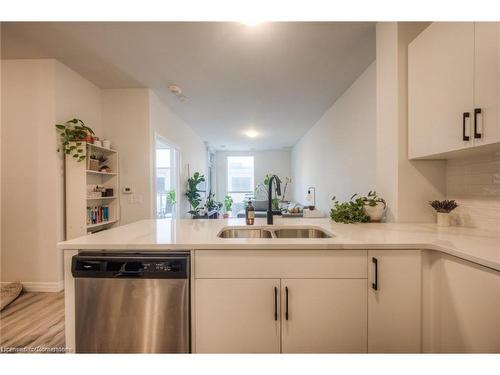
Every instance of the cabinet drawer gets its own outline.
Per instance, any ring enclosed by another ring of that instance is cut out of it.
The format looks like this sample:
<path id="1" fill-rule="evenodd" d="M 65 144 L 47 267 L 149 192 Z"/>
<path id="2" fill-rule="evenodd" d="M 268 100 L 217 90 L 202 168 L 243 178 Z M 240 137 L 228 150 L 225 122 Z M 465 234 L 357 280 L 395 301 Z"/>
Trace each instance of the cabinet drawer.
<path id="1" fill-rule="evenodd" d="M 196 250 L 194 260 L 194 278 L 200 278 L 367 278 L 367 250 L 362 250 Z"/>

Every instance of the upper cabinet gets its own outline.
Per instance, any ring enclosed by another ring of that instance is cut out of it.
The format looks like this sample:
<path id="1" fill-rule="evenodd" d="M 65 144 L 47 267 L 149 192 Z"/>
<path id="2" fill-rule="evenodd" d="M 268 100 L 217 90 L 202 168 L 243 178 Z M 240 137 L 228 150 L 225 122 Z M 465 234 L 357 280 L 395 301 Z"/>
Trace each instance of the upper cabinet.
<path id="1" fill-rule="evenodd" d="M 500 75 L 500 23 L 436 22 L 423 31 L 408 47 L 408 69 L 409 159 L 441 157 L 446 153 L 483 145 L 500 142 Z"/>
<path id="2" fill-rule="evenodd" d="M 475 23 L 475 61 L 474 84 L 474 113 L 477 119 L 474 143 L 478 145 L 483 144 L 490 144 L 500 142 L 500 23 L 496 22 L 482 22 L 480 23 Z"/>
<path id="3" fill-rule="evenodd" d="M 474 23 L 433 23 L 426 29 L 409 45 L 408 52 L 409 126 L 409 158 L 415 158 L 428 156 L 469 147 L 471 143 L 470 132 L 470 112 L 473 105 L 474 53 Z"/>

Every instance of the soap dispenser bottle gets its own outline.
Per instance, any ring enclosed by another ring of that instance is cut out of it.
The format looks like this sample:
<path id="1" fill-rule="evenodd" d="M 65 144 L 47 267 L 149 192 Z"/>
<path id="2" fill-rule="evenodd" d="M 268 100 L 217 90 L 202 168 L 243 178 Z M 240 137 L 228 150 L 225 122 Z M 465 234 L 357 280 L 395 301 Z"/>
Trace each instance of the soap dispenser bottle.
<path id="1" fill-rule="evenodd" d="M 254 224 L 255 216 L 255 209 L 250 199 L 245 210 L 246 225 L 252 225 Z"/>

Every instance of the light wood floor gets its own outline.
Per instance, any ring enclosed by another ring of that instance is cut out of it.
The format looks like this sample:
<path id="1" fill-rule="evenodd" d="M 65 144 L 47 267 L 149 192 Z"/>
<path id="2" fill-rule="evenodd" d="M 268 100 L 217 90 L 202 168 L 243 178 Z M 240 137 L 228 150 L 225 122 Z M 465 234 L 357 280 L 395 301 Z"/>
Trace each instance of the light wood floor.
<path id="1" fill-rule="evenodd" d="M 52 293 L 45 293 L 23 292 L 17 299 L 0 312 L 0 345 L 4 348 L 21 348 L 32 347 L 49 348 L 63 348 L 65 344 L 64 333 L 64 292 Z"/>

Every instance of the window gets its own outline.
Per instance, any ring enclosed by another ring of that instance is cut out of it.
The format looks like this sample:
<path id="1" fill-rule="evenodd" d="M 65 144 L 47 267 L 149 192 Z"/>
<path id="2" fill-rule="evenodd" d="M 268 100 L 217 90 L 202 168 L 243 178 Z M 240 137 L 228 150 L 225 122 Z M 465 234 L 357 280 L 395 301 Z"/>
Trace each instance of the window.
<path id="1" fill-rule="evenodd" d="M 156 137 L 155 162 L 155 174 L 156 200 L 155 215 L 158 219 L 175 217 L 177 196 L 176 196 L 178 176 L 178 153 L 176 149 L 167 143 L 160 137 Z"/>
<path id="2" fill-rule="evenodd" d="M 234 202 L 233 213 L 237 212 L 243 208 L 243 202 L 249 197 L 253 196 L 254 192 L 254 156 L 228 156 L 227 161 L 227 193 L 232 197 Z"/>

